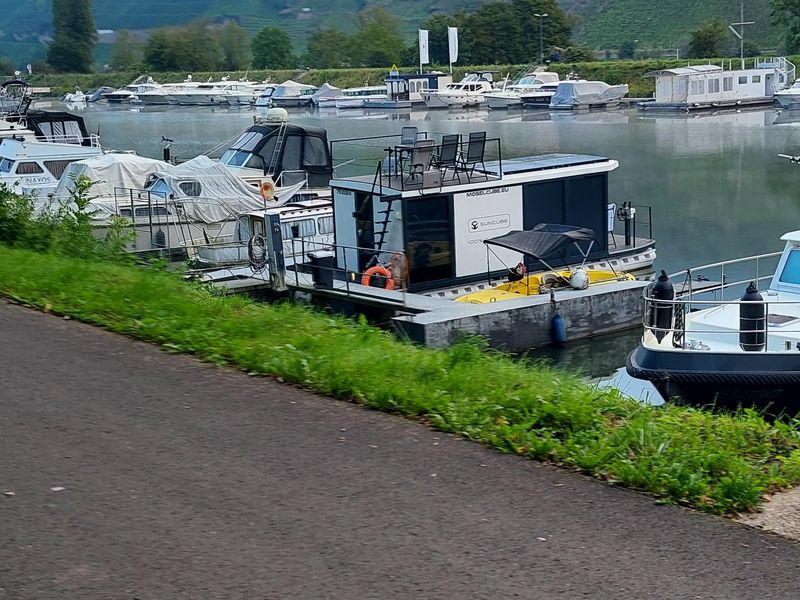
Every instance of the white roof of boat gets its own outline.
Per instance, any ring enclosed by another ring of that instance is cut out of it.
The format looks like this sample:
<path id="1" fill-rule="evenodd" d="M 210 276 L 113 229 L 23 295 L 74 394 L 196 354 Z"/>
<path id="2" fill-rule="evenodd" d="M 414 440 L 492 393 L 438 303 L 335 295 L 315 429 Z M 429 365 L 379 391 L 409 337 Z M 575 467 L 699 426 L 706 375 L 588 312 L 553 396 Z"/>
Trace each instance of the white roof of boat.
<path id="1" fill-rule="evenodd" d="M 698 65 L 658 70 L 650 72 L 644 75 L 646 77 L 653 77 L 666 74 L 673 75 L 691 75 L 723 71 L 722 66 L 707 64 L 705 65 Z"/>
<path id="2" fill-rule="evenodd" d="M 782 241 L 786 241 L 791 242 L 796 244 L 800 244 L 800 230 L 795 230 L 785 234 L 780 238 Z"/>

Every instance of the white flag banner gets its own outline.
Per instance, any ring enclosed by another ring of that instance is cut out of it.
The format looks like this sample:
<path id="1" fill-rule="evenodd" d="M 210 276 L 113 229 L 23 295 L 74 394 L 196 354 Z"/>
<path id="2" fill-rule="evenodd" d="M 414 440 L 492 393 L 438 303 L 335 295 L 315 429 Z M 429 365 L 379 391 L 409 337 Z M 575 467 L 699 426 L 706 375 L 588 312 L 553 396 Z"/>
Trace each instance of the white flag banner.
<path id="1" fill-rule="evenodd" d="M 458 56 L 458 29 L 455 27 L 448 27 L 448 36 L 449 58 L 449 63 L 452 64 L 457 62 Z"/>
<path id="2" fill-rule="evenodd" d="M 420 64 L 427 64 L 430 62 L 429 57 L 428 30 L 418 29 L 419 37 L 419 46 Z"/>

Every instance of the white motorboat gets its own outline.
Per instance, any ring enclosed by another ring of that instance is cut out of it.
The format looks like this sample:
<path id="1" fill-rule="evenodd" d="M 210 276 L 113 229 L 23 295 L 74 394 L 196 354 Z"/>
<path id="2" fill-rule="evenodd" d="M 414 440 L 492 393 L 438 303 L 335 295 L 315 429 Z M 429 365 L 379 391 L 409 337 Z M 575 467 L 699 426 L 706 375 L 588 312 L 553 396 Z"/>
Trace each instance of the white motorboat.
<path id="1" fill-rule="evenodd" d="M 791 87 L 774 92 L 774 97 L 782 108 L 787 109 L 795 109 L 800 108 L 800 80 L 796 80 Z"/>
<path id="2" fill-rule="evenodd" d="M 535 90 L 526 91 L 520 94 L 521 99 L 524 107 L 544 108 L 548 108 L 553 97 L 557 92 L 559 83 L 548 83 L 540 86 Z"/>
<path id="3" fill-rule="evenodd" d="M 13 189 L 25 193 L 34 193 L 41 196 L 54 190 L 67 166 L 75 161 L 103 154 L 98 136 L 88 134 L 82 117 L 65 112 L 43 111 L 28 111 L 11 122 L 18 124 L 21 129 L 0 140 L 0 184 L 6 184 Z"/>
<path id="4" fill-rule="evenodd" d="M 214 82 L 209 82 L 186 85 L 179 89 L 165 95 L 168 104 L 195 106 L 202 106 L 223 105 L 228 104 L 228 98 L 223 90 L 230 83 L 226 80 Z"/>
<path id="5" fill-rule="evenodd" d="M 628 92 L 628 84 L 610 85 L 601 81 L 567 80 L 559 83 L 556 93 L 551 99 L 549 106 L 550 110 L 567 110 L 593 108 L 617 107 L 622 99 Z"/>
<path id="6" fill-rule="evenodd" d="M 493 90 L 493 71 L 475 71 L 469 73 L 459 82 L 447 84 L 443 89 L 431 90 L 423 90 L 421 94 L 426 105 L 430 108 L 455 108 L 477 106 L 484 103 L 486 99 L 485 94 Z"/>
<path id="7" fill-rule="evenodd" d="M 342 94 L 342 90 L 325 81 L 311 97 L 311 104 L 315 106 L 320 106 L 320 102 L 324 101 L 323 106 L 330 106 L 330 102 L 333 102 L 332 106 L 335 106 L 335 99 L 340 97 Z"/>
<path id="8" fill-rule="evenodd" d="M 137 84 L 131 84 L 120 88 L 119 88 L 111 92 L 103 93 L 101 98 L 110 103 L 120 103 L 130 101 L 136 94 Z"/>
<path id="9" fill-rule="evenodd" d="M 556 85 L 559 81 L 559 77 L 557 73 L 545 71 L 533 71 L 526 74 L 513 83 L 500 90 L 488 92 L 485 95 L 487 105 L 491 109 L 501 109 L 518 108 L 523 106 L 523 97 L 530 93 L 534 93 L 540 89 L 543 85 Z"/>
<path id="10" fill-rule="evenodd" d="M 73 104 L 84 103 L 88 101 L 88 96 L 82 92 L 80 88 L 76 86 L 75 92 L 65 94 L 61 100 L 66 104 Z"/>
<path id="11" fill-rule="evenodd" d="M 338 109 L 350 109 L 363 108 L 366 100 L 377 99 L 386 99 L 387 90 L 385 85 L 367 86 L 349 88 L 341 90 L 341 95 L 333 100 L 334 106 Z M 324 102 L 331 102 L 328 98 Z M 318 104 L 322 108 L 323 104 Z"/>
<path id="12" fill-rule="evenodd" d="M 663 270 L 655 284 L 646 290 L 644 300 L 645 309 L 644 332 L 639 345 L 628 357 L 626 369 L 632 377 L 651 381 L 665 399 L 676 397 L 694 404 L 734 408 L 740 405 L 770 408 L 770 412 L 785 412 L 792 416 L 800 410 L 800 231 L 791 231 L 780 238 L 785 244 L 783 251 L 692 268 L 669 276 Z"/>

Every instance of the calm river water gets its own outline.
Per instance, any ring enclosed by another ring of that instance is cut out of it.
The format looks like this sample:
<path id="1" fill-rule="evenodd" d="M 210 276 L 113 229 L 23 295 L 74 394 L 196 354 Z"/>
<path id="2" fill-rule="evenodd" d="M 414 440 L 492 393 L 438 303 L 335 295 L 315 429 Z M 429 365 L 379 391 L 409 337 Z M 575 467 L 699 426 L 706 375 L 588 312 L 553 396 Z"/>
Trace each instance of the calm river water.
<path id="1" fill-rule="evenodd" d="M 780 236 L 788 230 L 800 229 L 799 167 L 777 157 L 779 153 L 800 154 L 800 113 L 772 109 L 690 115 L 653 115 L 632 109 L 574 114 L 525 111 L 498 112 L 485 110 L 439 111 L 416 110 L 403 115 L 344 111 L 321 114 L 308 111 L 290 113 L 292 121 L 327 128 L 330 140 L 398 133 L 401 126 L 410 124 L 435 134 L 486 130 L 489 138 L 501 138 L 503 158 L 552 152 L 597 154 L 617 159 L 621 166 L 610 176 L 610 201 L 653 206 L 653 232 L 658 252 L 657 268 L 673 272 L 689 266 L 781 249 Z M 145 156 L 161 157 L 161 136 L 173 139 L 172 156 L 188 158 L 207 151 L 249 126 L 262 109 L 158 107 L 137 108 L 93 105 L 81 110 L 91 131 L 99 129 L 105 147 L 131 149 Z M 558 358 L 598 376 L 609 373 L 623 364 L 625 355 L 637 343 L 638 331 L 581 344 L 571 344 Z"/>

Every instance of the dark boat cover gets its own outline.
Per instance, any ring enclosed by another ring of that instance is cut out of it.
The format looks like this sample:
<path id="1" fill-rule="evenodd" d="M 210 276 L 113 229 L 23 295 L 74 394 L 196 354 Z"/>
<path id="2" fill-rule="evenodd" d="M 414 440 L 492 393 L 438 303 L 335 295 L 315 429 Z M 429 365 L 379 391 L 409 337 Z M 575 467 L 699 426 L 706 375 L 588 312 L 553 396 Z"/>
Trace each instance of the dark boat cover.
<path id="1" fill-rule="evenodd" d="M 485 244 L 499 246 L 523 253 L 538 260 L 545 259 L 552 256 L 572 243 L 587 242 L 596 242 L 595 232 L 589 228 L 558 224 L 540 223 L 530 230 L 520 231 L 513 231 L 498 237 L 484 240 Z"/>

